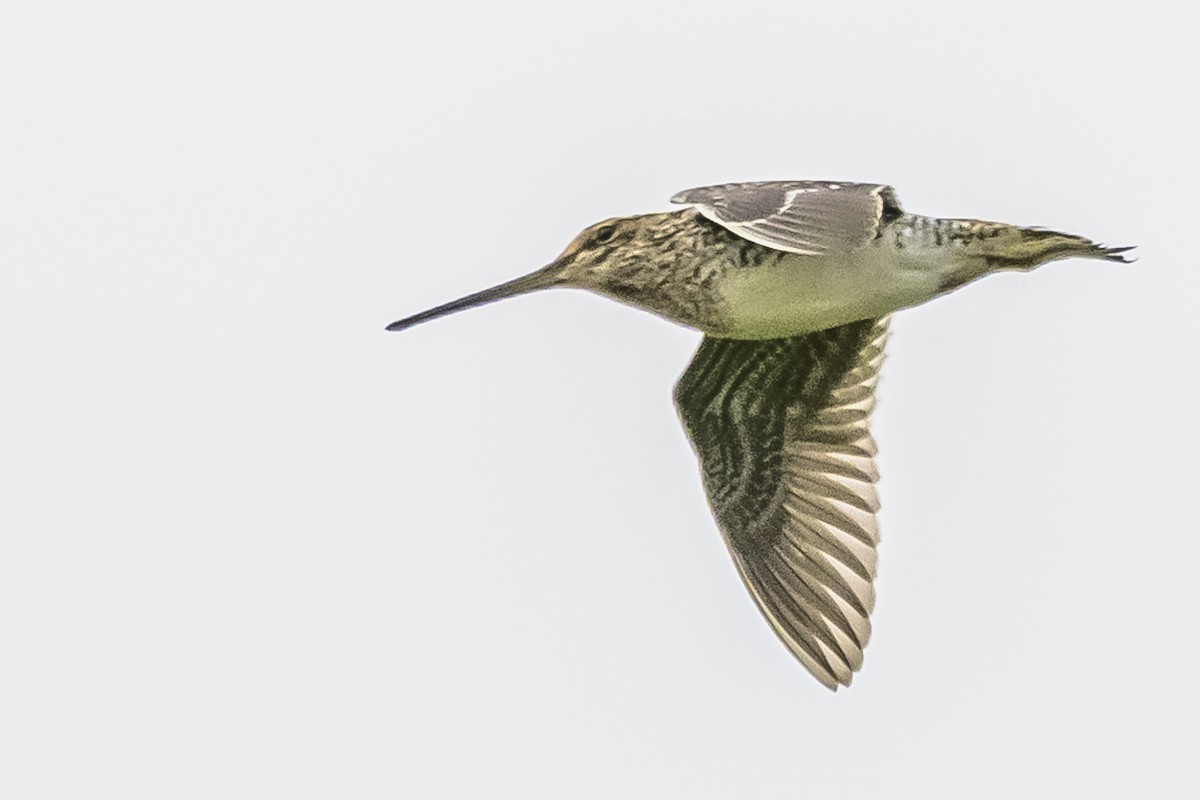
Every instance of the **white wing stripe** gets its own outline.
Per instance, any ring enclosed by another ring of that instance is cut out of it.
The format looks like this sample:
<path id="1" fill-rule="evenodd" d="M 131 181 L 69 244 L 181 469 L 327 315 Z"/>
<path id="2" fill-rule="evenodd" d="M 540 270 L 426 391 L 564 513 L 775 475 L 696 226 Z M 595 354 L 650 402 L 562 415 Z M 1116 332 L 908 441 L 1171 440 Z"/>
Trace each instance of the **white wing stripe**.
<path id="1" fill-rule="evenodd" d="M 891 188 L 880 184 L 835 183 L 809 181 L 730 184 L 697 188 L 681 192 L 672 197 L 673 202 L 691 204 L 706 217 L 745 239 L 770 248 L 805 255 L 838 254 L 861 247 L 876 237 L 882 225 L 900 215 L 902 211 Z"/>

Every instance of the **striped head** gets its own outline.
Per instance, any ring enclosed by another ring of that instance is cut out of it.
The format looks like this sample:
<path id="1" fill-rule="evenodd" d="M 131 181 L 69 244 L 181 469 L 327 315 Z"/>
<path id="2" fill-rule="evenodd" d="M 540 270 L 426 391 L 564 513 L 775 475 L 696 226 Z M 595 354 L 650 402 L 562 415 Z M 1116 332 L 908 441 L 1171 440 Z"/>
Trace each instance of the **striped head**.
<path id="1" fill-rule="evenodd" d="M 697 286 L 697 262 L 714 260 L 713 244 L 733 237 L 722 229 L 699 218 L 693 210 L 687 210 L 608 219 L 584 229 L 553 262 L 535 272 L 392 323 L 387 330 L 401 330 L 451 313 L 522 294 L 558 286 L 587 289 L 692 326 L 701 327 L 704 286 Z"/>

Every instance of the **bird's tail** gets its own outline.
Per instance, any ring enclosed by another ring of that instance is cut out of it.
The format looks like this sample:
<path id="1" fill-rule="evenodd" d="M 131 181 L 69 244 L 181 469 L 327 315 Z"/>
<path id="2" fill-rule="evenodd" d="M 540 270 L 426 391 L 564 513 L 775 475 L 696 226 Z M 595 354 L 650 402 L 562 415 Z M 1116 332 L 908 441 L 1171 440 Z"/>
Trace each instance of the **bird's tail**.
<path id="1" fill-rule="evenodd" d="M 981 246 L 978 252 L 985 258 L 993 269 L 1031 269 L 1047 262 L 1068 258 L 1082 258 L 1097 259 L 1129 264 L 1134 260 L 1125 255 L 1134 247 L 1110 247 L 1079 236 L 1040 228 L 1025 228 L 994 223 L 981 223 L 979 233 Z"/>
<path id="2" fill-rule="evenodd" d="M 1110 247 L 1079 236 L 1038 228 L 1017 228 L 1016 230 L 1024 248 L 1037 258 L 1039 263 L 1074 257 L 1106 260 L 1122 263 L 1131 263 L 1133 259 L 1123 255 L 1135 248 L 1131 246 L 1121 247 Z"/>

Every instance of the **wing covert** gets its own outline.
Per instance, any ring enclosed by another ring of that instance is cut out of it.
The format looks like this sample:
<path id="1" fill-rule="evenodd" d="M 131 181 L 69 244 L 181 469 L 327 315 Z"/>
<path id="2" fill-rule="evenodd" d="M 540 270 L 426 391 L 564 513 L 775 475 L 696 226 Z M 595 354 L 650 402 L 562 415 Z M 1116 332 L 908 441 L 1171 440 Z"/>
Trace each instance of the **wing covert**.
<path id="1" fill-rule="evenodd" d="M 749 241 L 774 249 L 805 255 L 836 253 L 862 246 L 877 236 L 882 226 L 903 213 L 893 189 L 887 185 L 817 181 L 792 181 L 724 184 L 687 190 L 672 196 L 671 202 L 694 205 L 702 215 Z"/>

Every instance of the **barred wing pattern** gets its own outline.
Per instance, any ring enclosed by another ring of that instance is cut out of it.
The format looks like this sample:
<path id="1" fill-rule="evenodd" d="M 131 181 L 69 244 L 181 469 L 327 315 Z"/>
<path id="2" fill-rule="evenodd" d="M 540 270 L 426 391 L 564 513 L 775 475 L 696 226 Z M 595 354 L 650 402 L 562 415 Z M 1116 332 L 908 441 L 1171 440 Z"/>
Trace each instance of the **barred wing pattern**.
<path id="1" fill-rule="evenodd" d="M 804 255 L 838 253 L 864 245 L 877 236 L 882 226 L 900 216 L 903 212 L 892 188 L 886 185 L 811 181 L 792 181 L 725 184 L 686 190 L 671 197 L 672 202 L 694 205 L 702 215 L 742 237 L 763 246 Z"/>
<path id="2" fill-rule="evenodd" d="M 875 445 L 867 427 L 887 334 L 887 319 L 861 321 L 797 337 L 771 340 L 735 340 L 706 337 L 675 389 L 675 399 L 683 423 L 700 459 L 705 489 L 715 516 L 740 575 L 767 621 L 796 658 L 827 688 L 847 685 L 860 666 L 870 631 L 877 546 Z"/>

